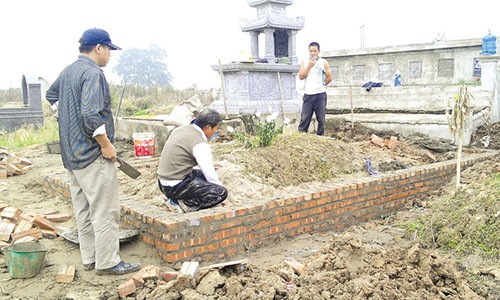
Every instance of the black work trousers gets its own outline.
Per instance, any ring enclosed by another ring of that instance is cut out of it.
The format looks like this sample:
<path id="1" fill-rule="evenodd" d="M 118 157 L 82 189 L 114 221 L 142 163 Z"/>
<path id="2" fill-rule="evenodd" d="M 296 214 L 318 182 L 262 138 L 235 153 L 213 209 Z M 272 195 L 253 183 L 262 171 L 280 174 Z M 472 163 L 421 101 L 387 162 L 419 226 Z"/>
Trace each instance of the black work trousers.
<path id="1" fill-rule="evenodd" d="M 314 111 L 316 118 L 318 123 L 317 132 L 316 130 L 317 135 L 324 135 L 324 126 L 326 118 L 326 111 L 327 97 L 326 92 L 322 93 L 311 95 L 304 94 L 303 99 L 303 103 L 302 107 L 301 118 L 298 128 L 298 132 L 308 132 L 312 117 Z"/>
<path id="2" fill-rule="evenodd" d="M 208 182 L 203 174 L 201 170 L 193 170 L 193 172 L 184 178 L 181 182 L 174 186 L 164 186 L 158 181 L 160 189 L 165 196 L 176 201 L 182 200 L 185 205 L 199 209 L 203 209 L 212 207 L 222 202 L 226 199 L 228 194 L 226 188 L 222 186 Z"/>

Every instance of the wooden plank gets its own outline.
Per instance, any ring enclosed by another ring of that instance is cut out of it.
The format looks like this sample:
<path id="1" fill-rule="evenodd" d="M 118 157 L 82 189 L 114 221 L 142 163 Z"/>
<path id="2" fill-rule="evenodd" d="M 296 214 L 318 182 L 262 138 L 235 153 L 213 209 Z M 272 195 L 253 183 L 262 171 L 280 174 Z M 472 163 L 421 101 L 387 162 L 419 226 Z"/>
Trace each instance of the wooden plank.
<path id="1" fill-rule="evenodd" d="M 244 264 L 248 263 L 251 260 L 247 259 L 241 259 L 243 260 L 229 261 L 227 262 L 214 264 L 207 266 L 199 268 L 200 270 L 213 269 L 220 269 L 228 266 Z"/>

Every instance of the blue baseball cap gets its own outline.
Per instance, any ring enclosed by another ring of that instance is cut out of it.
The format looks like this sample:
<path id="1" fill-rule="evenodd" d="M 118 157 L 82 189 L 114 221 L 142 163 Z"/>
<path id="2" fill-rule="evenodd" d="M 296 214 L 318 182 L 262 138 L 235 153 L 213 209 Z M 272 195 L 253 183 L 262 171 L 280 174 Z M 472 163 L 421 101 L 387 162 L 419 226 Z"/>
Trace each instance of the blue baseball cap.
<path id="1" fill-rule="evenodd" d="M 105 45 L 109 46 L 111 50 L 122 50 L 121 48 L 113 44 L 112 43 L 109 34 L 105 30 L 96 28 L 92 28 L 85 31 L 79 41 L 80 45 L 96 45 L 98 44 Z"/>

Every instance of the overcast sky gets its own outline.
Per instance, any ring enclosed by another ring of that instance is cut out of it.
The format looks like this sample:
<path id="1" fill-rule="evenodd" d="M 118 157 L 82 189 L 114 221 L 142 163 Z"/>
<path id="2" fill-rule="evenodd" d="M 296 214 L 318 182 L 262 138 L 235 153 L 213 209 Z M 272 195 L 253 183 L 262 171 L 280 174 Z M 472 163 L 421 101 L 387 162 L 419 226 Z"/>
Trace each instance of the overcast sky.
<path id="1" fill-rule="evenodd" d="M 150 44 L 156 44 L 167 51 L 167 64 L 174 79 L 173 86 L 182 89 L 196 84 L 200 88 L 219 88 L 220 77 L 210 66 L 218 64 L 219 58 L 223 63 L 239 60 L 241 52 L 250 53 L 250 39 L 248 34 L 241 31 L 239 22 L 243 19 L 253 19 L 256 15 L 256 10 L 249 7 L 246 0 L 142 0 L 88 0 L 79 2 L 64 0 L 8 0 L 1 3 L 2 15 L 0 19 L 1 44 L 0 67 L 0 88 L 20 87 L 22 73 L 31 77 L 43 77 L 51 83 L 64 67 L 75 60 L 78 55 L 78 41 L 84 30 L 94 27 L 103 28 L 110 33 L 113 43 L 123 48 L 148 48 Z M 297 35 L 297 52 L 300 60 L 307 56 L 307 46 L 310 41 L 320 42 L 322 51 L 345 49 L 356 49 L 360 47 L 360 27 L 365 24 L 364 47 L 373 47 L 432 42 L 440 33 L 450 40 L 476 38 L 483 38 L 490 28 L 493 35 L 500 35 L 500 4 L 499 0 L 467 1 L 467 5 L 455 0 L 388 1 L 332 0 L 296 0 L 286 10 L 289 17 L 305 17 L 305 26 Z M 109 81 L 119 84 L 119 79 L 111 72 L 121 51 L 114 51 L 109 65 L 104 69 Z"/>

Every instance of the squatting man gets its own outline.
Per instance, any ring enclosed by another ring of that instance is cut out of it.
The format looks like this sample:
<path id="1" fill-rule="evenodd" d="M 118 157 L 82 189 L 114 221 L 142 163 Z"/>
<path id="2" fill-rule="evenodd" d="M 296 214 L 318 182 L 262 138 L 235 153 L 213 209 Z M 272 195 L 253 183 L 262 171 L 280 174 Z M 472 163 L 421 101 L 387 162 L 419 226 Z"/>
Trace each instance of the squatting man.
<path id="1" fill-rule="evenodd" d="M 164 203 L 174 212 L 190 212 L 212 207 L 221 203 L 227 198 L 228 192 L 219 179 L 216 168 L 220 166 L 214 164 L 212 152 L 208 140 L 216 134 L 222 121 L 221 115 L 214 109 L 206 108 L 201 111 L 190 124 L 173 130 L 166 142 L 162 151 L 157 172 L 159 188 L 168 199 Z"/>

